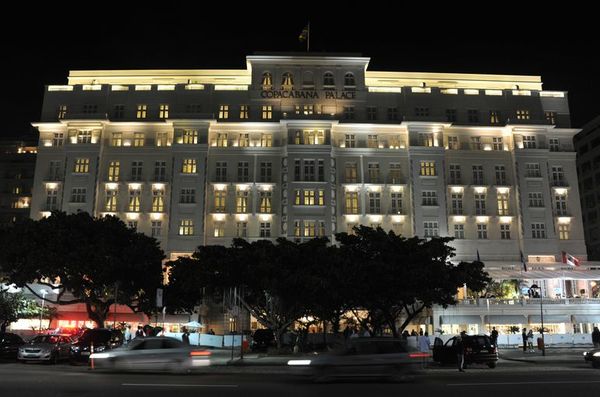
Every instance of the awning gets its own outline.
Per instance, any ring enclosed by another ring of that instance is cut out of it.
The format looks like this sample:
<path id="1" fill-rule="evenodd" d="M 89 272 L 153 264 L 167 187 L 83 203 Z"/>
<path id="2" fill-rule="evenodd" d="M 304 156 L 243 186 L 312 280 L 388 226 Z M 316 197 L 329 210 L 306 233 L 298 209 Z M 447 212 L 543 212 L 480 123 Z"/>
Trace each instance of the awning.
<path id="1" fill-rule="evenodd" d="M 576 323 L 584 323 L 582 324 L 591 323 L 600 323 L 600 315 L 573 315 L 573 322 Z"/>
<path id="2" fill-rule="evenodd" d="M 580 280 L 600 280 L 600 270 L 594 269 L 573 269 L 565 270 L 561 269 L 551 270 L 530 270 L 526 272 L 522 271 L 521 268 L 509 269 L 485 268 L 484 270 L 489 273 L 490 277 L 496 280 L 525 279 L 533 279 L 537 280 L 542 279 Z M 534 266 L 534 264 L 528 264 L 528 266 Z"/>
<path id="3" fill-rule="evenodd" d="M 492 324 L 511 325 L 524 324 L 528 324 L 527 319 L 525 315 L 485 315 L 484 320 L 485 324 Z"/>
<path id="4" fill-rule="evenodd" d="M 478 315 L 441 315 L 440 318 L 440 323 L 443 324 L 481 324 L 481 317 Z"/>
<path id="5" fill-rule="evenodd" d="M 544 324 L 555 323 L 571 323 L 571 316 L 569 315 L 545 315 L 543 316 Z M 541 322 L 541 316 L 539 315 L 529 315 L 529 323 L 538 324 L 542 323 Z"/>

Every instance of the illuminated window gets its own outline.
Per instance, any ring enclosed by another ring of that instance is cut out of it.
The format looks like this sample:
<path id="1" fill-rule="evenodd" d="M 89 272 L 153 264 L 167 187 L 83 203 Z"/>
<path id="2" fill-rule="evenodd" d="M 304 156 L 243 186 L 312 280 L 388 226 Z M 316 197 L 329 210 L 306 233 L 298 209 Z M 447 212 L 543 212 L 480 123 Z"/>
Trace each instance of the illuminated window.
<path id="1" fill-rule="evenodd" d="M 297 189 L 295 189 L 294 192 L 294 205 L 301 205 L 302 203 L 302 195 L 301 190 Z"/>
<path id="2" fill-rule="evenodd" d="M 272 163 L 270 162 L 261 162 L 260 165 L 260 172 L 259 181 L 262 182 L 272 182 Z"/>
<path id="3" fill-rule="evenodd" d="M 306 220 L 304 221 L 303 222 L 304 226 L 303 231 L 303 236 L 306 237 L 311 237 L 311 238 L 316 236 L 316 222 L 311 220 Z"/>
<path id="4" fill-rule="evenodd" d="M 152 203 L 151 212 L 164 212 L 165 207 L 164 200 L 164 190 L 160 189 L 153 189 L 152 194 L 153 198 L 152 199 Z"/>
<path id="5" fill-rule="evenodd" d="M 162 232 L 162 221 L 158 221 L 154 220 L 155 221 L 151 221 L 151 237 L 155 237 L 156 238 L 161 236 Z"/>
<path id="6" fill-rule="evenodd" d="M 78 144 L 87 144 L 91 143 L 92 135 L 92 131 L 90 130 L 78 130 L 77 133 L 77 140 Z"/>
<path id="7" fill-rule="evenodd" d="M 180 201 L 178 201 L 182 204 L 193 204 L 197 201 L 195 200 L 196 196 L 196 192 L 194 188 L 184 188 L 180 190 Z"/>
<path id="8" fill-rule="evenodd" d="M 215 212 L 225 212 L 226 210 L 226 191 L 222 190 L 220 190 L 214 192 L 214 200 Z"/>
<path id="9" fill-rule="evenodd" d="M 312 206 L 316 205 L 315 204 L 315 191 L 313 190 L 304 190 L 303 193 L 303 205 Z"/>
<path id="10" fill-rule="evenodd" d="M 448 139 L 448 149 L 451 150 L 458 150 L 459 148 L 459 141 L 457 136 L 449 136 Z"/>
<path id="11" fill-rule="evenodd" d="M 420 133 L 419 136 L 420 145 L 422 146 L 429 147 L 433 147 L 434 145 L 434 134 L 432 133 Z"/>
<path id="12" fill-rule="evenodd" d="M 500 112 L 497 110 L 490 110 L 489 115 L 490 113 L 490 124 L 500 124 Z"/>
<path id="13" fill-rule="evenodd" d="M 147 115 L 147 105 L 145 104 L 138 104 L 137 107 L 136 118 L 139 119 L 146 119 Z"/>
<path id="14" fill-rule="evenodd" d="M 320 145 L 324 144 L 325 140 L 325 134 L 324 130 L 304 130 L 303 133 L 303 144 L 306 145 Z"/>
<path id="15" fill-rule="evenodd" d="M 249 139 L 249 134 L 247 133 L 240 133 L 238 136 L 238 146 L 241 147 L 249 147 L 250 140 Z"/>
<path id="16" fill-rule="evenodd" d="M 219 108 L 218 118 L 221 119 L 228 119 L 229 117 L 229 105 L 220 105 Z"/>
<path id="17" fill-rule="evenodd" d="M 248 211 L 248 199 L 249 195 L 247 190 L 237 190 L 236 193 L 236 212 L 239 213 L 247 213 Z"/>
<path id="18" fill-rule="evenodd" d="M 143 168 L 143 162 L 141 161 L 132 161 L 131 170 L 131 180 L 134 181 L 140 181 L 142 180 Z"/>
<path id="19" fill-rule="evenodd" d="M 556 112 L 546 111 L 545 113 L 545 117 L 548 122 L 553 125 L 557 124 L 556 123 L 556 117 L 557 113 Z"/>
<path id="20" fill-rule="evenodd" d="M 109 163 L 108 172 L 108 181 L 112 182 L 116 182 L 119 181 L 120 167 L 120 162 L 118 161 L 112 161 Z"/>
<path id="21" fill-rule="evenodd" d="M 262 82 L 263 90 L 268 90 L 272 88 L 272 74 L 269 72 L 264 72 L 262 78 Z"/>
<path id="22" fill-rule="evenodd" d="M 356 146 L 356 138 L 355 134 L 345 134 L 345 147 L 348 148 L 355 148 Z"/>
<path id="23" fill-rule="evenodd" d="M 259 201 L 260 199 L 259 212 L 262 213 L 269 213 L 272 211 L 272 207 L 271 192 L 269 191 L 261 191 L 260 194 Z"/>
<path id="24" fill-rule="evenodd" d="M 509 215 L 509 194 L 507 193 L 498 193 L 497 197 L 498 213 L 499 216 L 505 216 Z"/>
<path id="25" fill-rule="evenodd" d="M 197 144 L 198 142 L 198 131 L 196 130 L 187 130 L 187 129 L 183 131 L 182 142 L 184 144 Z"/>
<path id="26" fill-rule="evenodd" d="M 248 223 L 246 222 L 237 222 L 236 225 L 236 237 L 242 238 L 246 238 L 247 236 L 247 227 Z"/>
<path id="27" fill-rule="evenodd" d="M 87 189 L 85 188 L 72 188 L 71 194 L 71 198 L 70 202 L 75 203 L 85 203 L 86 201 L 86 195 Z"/>
<path id="28" fill-rule="evenodd" d="M 422 205 L 425 206 L 436 206 L 438 205 L 437 196 L 437 192 L 435 191 L 422 191 Z"/>
<path id="29" fill-rule="evenodd" d="M 182 163 L 182 173 L 187 174 L 193 174 L 197 173 L 197 163 L 196 159 L 184 159 Z"/>
<path id="30" fill-rule="evenodd" d="M 57 114 L 58 119 L 61 120 L 65 118 L 67 114 L 67 105 L 59 105 L 58 109 Z"/>
<path id="31" fill-rule="evenodd" d="M 113 112 L 113 119 L 119 120 L 124 118 L 125 114 L 125 105 L 119 104 L 118 105 L 114 105 Z"/>
<path id="32" fill-rule="evenodd" d="M 138 189 L 133 189 L 129 190 L 128 211 L 131 212 L 139 212 L 140 210 L 141 191 Z"/>
<path id="33" fill-rule="evenodd" d="M 241 105 L 240 108 L 240 119 L 248 119 L 249 117 L 249 106 L 247 105 Z"/>
<path id="34" fill-rule="evenodd" d="M 227 133 L 217 133 L 216 143 L 217 147 L 227 147 L 228 143 L 228 140 Z"/>
<path id="35" fill-rule="evenodd" d="M 159 118 L 162 119 L 168 119 L 169 117 L 169 105 L 167 104 L 160 104 L 159 107 Z"/>
<path id="36" fill-rule="evenodd" d="M 292 89 L 294 84 L 293 77 L 292 73 L 288 72 L 284 72 L 282 76 L 282 89 L 286 90 L 291 89 Z"/>
<path id="37" fill-rule="evenodd" d="M 470 137 L 470 144 L 471 150 L 482 150 L 481 137 L 476 136 L 474 137 Z"/>
<path id="38" fill-rule="evenodd" d="M 89 171 L 90 159 L 88 158 L 77 158 L 76 160 L 75 158 L 74 171 L 76 173 L 88 173 Z"/>
<path id="39" fill-rule="evenodd" d="M 261 139 L 260 143 L 261 147 L 272 147 L 272 134 L 268 134 L 265 133 L 261 134 Z"/>
<path id="40" fill-rule="evenodd" d="M 534 136 L 523 136 L 523 148 L 528 149 L 535 149 L 537 146 L 536 141 L 536 137 Z"/>
<path id="41" fill-rule="evenodd" d="M 349 214 L 358 214 L 359 209 L 358 192 L 346 192 L 345 195 L 345 205 L 346 213 Z"/>
<path id="42" fill-rule="evenodd" d="M 378 148 L 378 135 L 368 135 L 367 138 L 367 147 L 370 148 Z"/>
<path id="43" fill-rule="evenodd" d="M 504 224 L 500 225 L 500 231 L 501 239 L 505 240 L 509 240 L 511 239 L 510 230 L 510 225 L 508 224 Z"/>
<path id="44" fill-rule="evenodd" d="M 492 147 L 494 151 L 499 151 L 503 150 L 503 138 L 501 137 L 494 137 Z"/>
<path id="45" fill-rule="evenodd" d="M 144 146 L 145 137 L 143 132 L 135 132 L 134 134 L 134 138 L 133 142 L 135 147 L 140 147 Z"/>
<path id="46" fill-rule="evenodd" d="M 558 227 L 558 231 L 559 239 L 562 240 L 568 240 L 569 238 L 569 225 L 567 224 L 559 224 Z"/>
<path id="47" fill-rule="evenodd" d="M 271 223 L 269 222 L 261 222 L 259 228 L 259 233 L 261 238 L 270 238 L 271 236 Z"/>
<path id="48" fill-rule="evenodd" d="M 111 146 L 118 147 L 122 146 L 123 142 L 122 135 L 122 133 L 118 132 L 113 132 L 111 138 Z"/>
<path id="49" fill-rule="evenodd" d="M 216 162 L 215 171 L 215 177 L 217 182 L 226 182 L 227 180 L 227 162 Z"/>
<path id="50" fill-rule="evenodd" d="M 420 175 L 423 176 L 436 176 L 436 171 L 435 162 L 433 161 L 420 161 Z"/>
<path id="51" fill-rule="evenodd" d="M 261 113 L 261 117 L 263 120 L 267 120 L 272 119 L 273 115 L 273 107 L 270 105 L 263 105 L 262 108 Z"/>
<path id="52" fill-rule="evenodd" d="M 164 132 L 157 132 L 156 135 L 156 146 L 161 147 L 167 146 L 168 142 L 168 133 Z"/>
<path id="53" fill-rule="evenodd" d="M 107 190 L 106 193 L 104 210 L 107 212 L 116 212 L 118 211 L 117 207 L 118 203 L 118 191 L 116 190 Z"/>
<path id="54" fill-rule="evenodd" d="M 52 146 L 56 147 L 63 146 L 64 140 L 64 134 L 62 133 L 54 133 L 53 135 Z"/>
<path id="55" fill-rule="evenodd" d="M 545 239 L 546 237 L 546 233 L 545 224 L 543 223 L 533 223 L 531 224 L 532 238 L 535 239 Z"/>
<path id="56" fill-rule="evenodd" d="M 189 236 L 194 235 L 194 224 L 193 220 L 189 219 L 182 219 L 180 222 L 179 231 L 179 235 L 184 236 Z"/>
<path id="57" fill-rule="evenodd" d="M 438 237 L 439 235 L 439 227 L 438 222 L 434 221 L 430 221 L 428 222 L 424 222 L 424 237 L 427 238 L 434 237 Z"/>
<path id="58" fill-rule="evenodd" d="M 530 119 L 530 115 L 529 110 L 519 109 L 521 110 L 516 110 L 516 114 L 517 120 L 528 120 Z"/>

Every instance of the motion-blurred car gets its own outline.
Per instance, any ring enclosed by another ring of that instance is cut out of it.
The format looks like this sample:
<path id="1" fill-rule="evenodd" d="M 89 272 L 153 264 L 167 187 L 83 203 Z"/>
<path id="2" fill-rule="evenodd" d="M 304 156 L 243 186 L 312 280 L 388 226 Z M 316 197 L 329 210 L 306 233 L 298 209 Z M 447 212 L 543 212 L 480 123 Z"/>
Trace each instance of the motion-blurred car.
<path id="1" fill-rule="evenodd" d="M 114 330 L 95 328 L 97 329 L 86 329 L 71 345 L 69 353 L 69 359 L 72 364 L 79 363 L 87 363 L 92 352 L 92 347 L 94 353 L 98 352 L 102 352 L 116 348 L 123 344 L 123 334 L 118 330 Z"/>
<path id="2" fill-rule="evenodd" d="M 587 351 L 583 353 L 584 359 L 587 362 L 591 362 L 592 367 L 595 368 L 600 368 L 600 349 L 592 349 L 594 350 Z"/>
<path id="3" fill-rule="evenodd" d="M 17 360 L 22 362 L 33 361 L 42 361 L 54 363 L 57 363 L 61 360 L 69 358 L 69 352 L 72 341 L 68 335 L 38 335 L 24 345 L 19 348 L 18 353 Z"/>
<path id="4" fill-rule="evenodd" d="M 127 345 L 120 348 L 99 353 L 95 353 L 90 356 L 90 364 L 97 368 L 137 371 L 152 371 L 187 372 L 195 367 L 206 366 L 210 365 L 210 351 L 194 349 L 178 340 L 170 337 L 149 337 L 135 339 Z"/>
<path id="5" fill-rule="evenodd" d="M 0 357 L 7 358 L 16 359 L 19 347 L 25 344 L 24 340 L 18 335 L 11 333 L 0 333 Z"/>
<path id="6" fill-rule="evenodd" d="M 464 352 L 464 366 L 475 364 L 484 364 L 491 368 L 495 368 L 498 360 L 497 346 L 494 345 L 490 337 L 486 335 L 465 335 L 463 338 Z M 444 344 L 440 338 L 435 338 L 433 350 L 433 360 L 442 364 L 452 364 L 456 365 L 457 361 L 457 337 L 453 337 Z"/>
<path id="7" fill-rule="evenodd" d="M 406 341 L 390 338 L 350 338 L 343 349 L 330 353 L 325 353 L 301 359 L 288 360 L 288 366 L 292 366 L 299 370 L 301 374 L 309 375 L 316 381 L 320 382 L 343 378 L 357 379 L 362 378 L 381 378 L 396 381 L 403 381 L 410 380 L 420 373 L 431 356 L 429 353 L 422 353 L 408 346 Z"/>

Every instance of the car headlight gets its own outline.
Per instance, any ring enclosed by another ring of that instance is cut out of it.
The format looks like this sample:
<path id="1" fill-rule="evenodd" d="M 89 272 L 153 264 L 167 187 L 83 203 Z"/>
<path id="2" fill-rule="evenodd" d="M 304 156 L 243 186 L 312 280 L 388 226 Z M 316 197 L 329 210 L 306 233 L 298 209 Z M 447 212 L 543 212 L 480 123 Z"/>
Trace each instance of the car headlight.
<path id="1" fill-rule="evenodd" d="M 290 366 L 306 366 L 311 364 L 311 360 L 288 360 L 287 365 Z"/>
<path id="2" fill-rule="evenodd" d="M 79 346 L 71 346 L 71 351 L 76 352 L 78 352 L 80 350 Z"/>
<path id="3" fill-rule="evenodd" d="M 583 352 L 583 355 L 584 357 L 588 355 L 590 353 L 588 352 Z"/>
<path id="4" fill-rule="evenodd" d="M 98 347 L 94 347 L 94 352 L 102 352 L 107 349 L 106 348 L 105 346 L 96 346 Z"/>
<path id="5" fill-rule="evenodd" d="M 600 357 L 600 350 L 599 352 L 595 352 L 593 355 L 593 357 Z"/>
<path id="6" fill-rule="evenodd" d="M 95 353 L 91 355 L 90 354 L 90 359 L 102 359 L 109 358 L 109 353 Z"/>

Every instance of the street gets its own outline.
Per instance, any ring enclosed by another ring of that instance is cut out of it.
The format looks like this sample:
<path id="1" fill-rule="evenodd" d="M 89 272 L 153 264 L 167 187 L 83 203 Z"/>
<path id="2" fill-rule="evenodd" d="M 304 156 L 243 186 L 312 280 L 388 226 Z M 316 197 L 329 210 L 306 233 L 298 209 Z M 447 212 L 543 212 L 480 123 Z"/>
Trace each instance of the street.
<path id="1" fill-rule="evenodd" d="M 207 373 L 181 375 L 137 373 L 116 373 L 93 371 L 84 366 L 74 367 L 64 364 L 54 366 L 39 364 L 20 364 L 9 362 L 0 363 L 0 389 L 2 395 L 35 396 L 155 396 L 175 391 L 180 396 L 197 396 L 200 392 L 204 396 L 254 396 L 275 395 L 298 396 L 314 395 L 323 396 L 341 395 L 345 396 L 388 395 L 395 393 L 417 393 L 423 395 L 463 396 L 468 395 L 505 396 L 509 394 L 529 394 L 556 395 L 563 392 L 572 395 L 580 393 L 592 394 L 600 391 L 600 372 L 583 363 L 559 364 L 535 364 L 501 361 L 497 368 L 473 367 L 463 374 L 450 367 L 428 369 L 423 376 L 410 383 L 393 383 L 381 381 L 361 381 L 357 379 L 321 384 L 316 384 L 304 377 L 290 375 L 285 367 L 271 368 L 210 368 Z"/>

